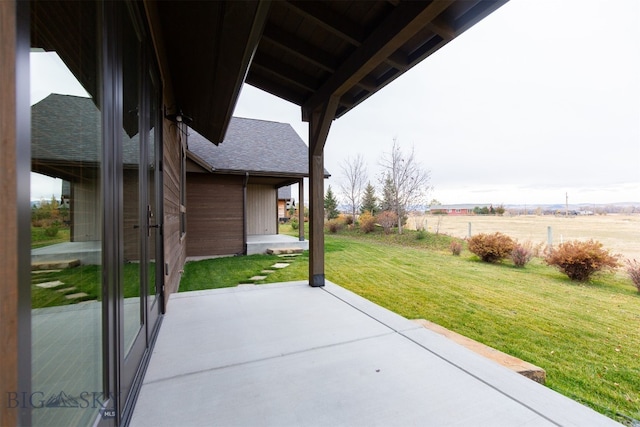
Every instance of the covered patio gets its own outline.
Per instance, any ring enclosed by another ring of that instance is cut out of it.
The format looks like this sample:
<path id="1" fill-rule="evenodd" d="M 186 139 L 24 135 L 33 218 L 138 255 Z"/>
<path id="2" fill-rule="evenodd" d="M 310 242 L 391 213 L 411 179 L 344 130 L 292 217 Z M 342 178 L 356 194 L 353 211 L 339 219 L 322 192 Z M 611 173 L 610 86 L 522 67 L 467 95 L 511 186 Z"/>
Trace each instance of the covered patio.
<path id="1" fill-rule="evenodd" d="M 261 426 L 314 425 L 325 426 L 348 425 L 527 426 L 550 425 L 581 426 L 618 425 L 611 420 L 582 405 L 476 354 L 438 334 L 428 330 L 328 281 L 324 287 L 309 287 L 307 281 L 264 285 L 247 285 L 231 288 L 173 294 L 158 337 L 131 421 L 131 426 L 193 426 L 216 425 Z"/>

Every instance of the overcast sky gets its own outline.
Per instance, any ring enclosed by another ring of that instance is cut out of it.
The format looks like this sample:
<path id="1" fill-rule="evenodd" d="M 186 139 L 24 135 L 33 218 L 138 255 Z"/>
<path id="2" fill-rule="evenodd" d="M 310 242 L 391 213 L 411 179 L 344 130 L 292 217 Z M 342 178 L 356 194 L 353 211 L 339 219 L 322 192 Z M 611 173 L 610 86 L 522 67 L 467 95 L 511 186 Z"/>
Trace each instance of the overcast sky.
<path id="1" fill-rule="evenodd" d="M 340 163 L 361 153 L 367 163 L 369 180 L 377 186 L 380 174 L 379 162 L 383 152 L 389 152 L 394 136 L 407 152 L 413 145 L 423 166 L 430 171 L 433 190 L 429 196 L 445 204 L 461 203 L 482 204 L 523 204 L 564 203 L 567 192 L 571 203 L 640 202 L 640 0 L 511 0 L 501 8 L 373 96 L 333 123 L 325 149 L 325 165 L 332 175 L 325 185 L 337 189 L 342 178 Z M 307 124 L 301 121 L 300 108 L 245 84 L 234 115 L 290 123 L 304 141 L 308 143 Z"/>

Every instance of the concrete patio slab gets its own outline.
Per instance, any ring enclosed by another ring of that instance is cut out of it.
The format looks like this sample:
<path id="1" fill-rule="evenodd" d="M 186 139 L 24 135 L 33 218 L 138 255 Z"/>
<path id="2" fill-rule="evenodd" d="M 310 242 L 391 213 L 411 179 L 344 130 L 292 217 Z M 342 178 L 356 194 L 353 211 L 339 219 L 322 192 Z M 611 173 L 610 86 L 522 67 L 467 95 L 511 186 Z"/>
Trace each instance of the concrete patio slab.
<path id="1" fill-rule="evenodd" d="M 618 425 L 611 420 L 497 364 L 445 338 L 331 283 L 323 288 L 311 288 L 304 282 L 288 283 L 175 294 L 171 297 L 131 422 L 131 426 L 249 426 L 352 425 L 365 426 L 416 425 L 459 426 Z"/>

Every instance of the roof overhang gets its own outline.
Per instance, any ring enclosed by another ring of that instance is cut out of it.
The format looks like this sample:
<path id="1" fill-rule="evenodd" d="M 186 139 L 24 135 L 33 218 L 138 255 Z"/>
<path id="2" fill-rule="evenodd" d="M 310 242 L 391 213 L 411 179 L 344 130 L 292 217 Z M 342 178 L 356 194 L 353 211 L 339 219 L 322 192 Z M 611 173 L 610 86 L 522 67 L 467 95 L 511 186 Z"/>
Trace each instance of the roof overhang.
<path id="1" fill-rule="evenodd" d="M 221 142 L 239 94 L 241 85 L 245 82 L 300 106 L 303 119 L 308 121 L 311 113 L 333 99 L 340 99 L 333 119 L 343 115 L 504 4 L 508 0 L 444 0 L 422 1 L 387 0 L 353 1 L 221 1 L 155 2 L 159 19 L 176 107 L 194 119 L 190 126 L 215 144 Z"/>

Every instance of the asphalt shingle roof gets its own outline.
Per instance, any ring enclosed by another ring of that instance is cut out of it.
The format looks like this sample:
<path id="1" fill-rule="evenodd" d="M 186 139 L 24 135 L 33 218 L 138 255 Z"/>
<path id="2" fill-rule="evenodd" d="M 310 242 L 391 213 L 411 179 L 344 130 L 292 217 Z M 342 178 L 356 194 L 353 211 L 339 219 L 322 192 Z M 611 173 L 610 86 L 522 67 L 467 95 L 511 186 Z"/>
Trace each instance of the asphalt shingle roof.
<path id="1" fill-rule="evenodd" d="M 194 130 L 189 129 L 188 150 L 203 160 L 216 172 L 246 172 L 263 175 L 276 174 L 280 175 L 284 174 L 294 176 L 308 176 L 308 147 L 288 123 L 283 123 L 253 119 L 232 117 L 226 134 L 222 143 L 216 146 Z"/>
<path id="2" fill-rule="evenodd" d="M 214 172 L 223 173 L 248 173 L 265 176 L 272 175 L 298 177 L 308 176 L 308 147 L 289 124 L 262 120 L 232 117 L 225 138 L 222 143 L 216 146 L 194 130 L 189 129 L 188 149 L 211 167 Z M 97 163 L 100 155 L 100 146 L 97 142 L 101 135 L 100 112 L 91 98 L 56 94 L 52 94 L 32 106 L 32 158 L 40 160 L 74 162 Z M 131 138 L 122 130 L 124 164 L 137 164 L 139 156 L 138 134 Z M 330 175 L 325 169 L 325 177 Z"/>
<path id="3" fill-rule="evenodd" d="M 51 94 L 31 107 L 32 118 L 32 159 L 47 161 L 81 162 L 96 164 L 101 156 L 101 147 L 98 142 L 102 136 L 101 129 L 101 114 L 91 98 L 56 94 Z M 130 138 L 123 129 L 122 133 L 123 143 L 123 156 L 125 164 L 137 164 L 139 157 L 138 134 Z"/>

